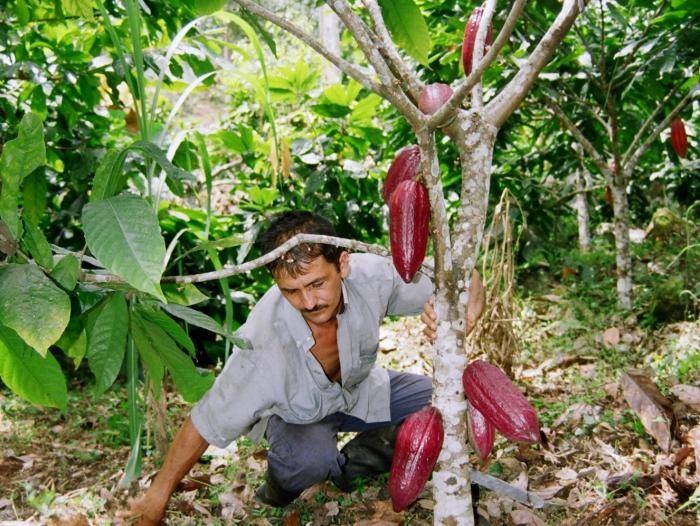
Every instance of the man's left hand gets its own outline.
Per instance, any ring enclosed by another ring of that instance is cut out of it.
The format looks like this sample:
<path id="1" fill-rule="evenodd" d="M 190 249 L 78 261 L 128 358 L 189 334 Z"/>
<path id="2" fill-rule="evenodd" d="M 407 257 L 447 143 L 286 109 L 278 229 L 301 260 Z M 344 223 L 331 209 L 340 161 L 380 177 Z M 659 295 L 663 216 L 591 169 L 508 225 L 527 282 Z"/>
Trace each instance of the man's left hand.
<path id="1" fill-rule="evenodd" d="M 473 330 L 479 318 L 483 312 L 485 304 L 485 290 L 481 281 L 478 271 L 473 270 L 471 277 L 469 299 L 467 309 L 467 318 L 466 335 L 470 334 Z M 434 297 L 432 297 L 425 303 L 421 319 L 425 325 L 423 332 L 430 342 L 434 342 L 436 338 L 437 326 L 437 317 L 434 308 Z"/>

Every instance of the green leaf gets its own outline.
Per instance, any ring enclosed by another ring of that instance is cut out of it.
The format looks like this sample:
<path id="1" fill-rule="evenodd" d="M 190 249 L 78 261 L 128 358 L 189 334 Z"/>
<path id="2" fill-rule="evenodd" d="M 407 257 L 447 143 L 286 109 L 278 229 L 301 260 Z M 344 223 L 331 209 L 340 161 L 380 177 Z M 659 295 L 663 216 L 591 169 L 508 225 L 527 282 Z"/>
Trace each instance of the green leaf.
<path id="1" fill-rule="evenodd" d="M 87 337 L 85 329 L 82 324 L 81 318 L 73 318 L 69 323 L 61 338 L 54 344 L 61 349 L 66 355 L 73 359 L 75 369 L 78 368 L 87 351 Z"/>
<path id="2" fill-rule="evenodd" d="M 162 387 L 162 382 L 164 374 L 164 367 L 163 362 L 156 350 L 156 343 L 154 337 L 149 333 L 148 329 L 145 325 L 145 321 L 133 310 L 130 317 L 130 334 L 149 375 L 154 394 L 158 397 Z"/>
<path id="3" fill-rule="evenodd" d="M 0 220 L 0 252 L 12 257 L 17 251 L 17 243 L 12 234 L 8 226 L 4 221 Z"/>
<path id="4" fill-rule="evenodd" d="M 87 358 L 89 367 L 96 378 L 95 391 L 97 397 L 112 385 L 120 371 L 125 352 L 128 318 L 128 311 L 124 296 L 120 293 L 114 293 L 102 305 L 88 333 L 88 341 Z"/>
<path id="5" fill-rule="evenodd" d="M 215 12 L 223 8 L 226 3 L 226 0 L 195 0 L 195 8 L 196 12 L 200 15 L 207 15 Z"/>
<path id="6" fill-rule="evenodd" d="M 37 168 L 46 162 L 46 154 L 44 142 L 42 122 L 38 116 L 32 113 L 26 113 L 18 126 L 18 137 L 5 143 L 0 158 L 0 181 L 2 189 L 0 195 L 0 216 L 5 222 L 16 239 L 20 237 L 20 226 L 17 208 L 18 207 L 20 188 L 24 178 Z"/>
<path id="7" fill-rule="evenodd" d="M 183 284 L 163 284 L 162 289 L 166 298 L 169 303 L 175 303 L 180 305 L 189 306 L 208 300 L 209 298 L 204 294 L 194 285 L 189 283 Z"/>
<path id="8" fill-rule="evenodd" d="M 428 67 L 429 63 L 428 57 L 432 46 L 429 30 L 421 11 L 412 0 L 379 0 L 383 16 L 389 30 L 396 43 L 421 64 Z"/>
<path id="9" fill-rule="evenodd" d="M 71 307 L 68 295 L 54 284 L 37 266 L 30 264 L 10 264 L 0 268 L 0 319 L 4 325 L 12 329 L 30 346 L 42 355 L 46 355 L 48 347 L 58 340 L 68 324 Z"/>
<path id="10" fill-rule="evenodd" d="M 203 375 L 198 373 L 193 363 L 189 357 L 179 350 L 175 343 L 160 326 L 145 319 L 141 318 L 138 323 L 143 328 L 143 335 L 147 340 L 169 372 L 179 392 L 187 402 L 196 402 L 210 389 L 214 379 L 213 374 L 209 373 Z M 139 314 L 135 313 L 135 318 L 140 318 Z"/>
<path id="11" fill-rule="evenodd" d="M 28 9 L 24 0 L 17 0 L 15 4 L 15 11 L 18 21 L 21 26 L 27 25 L 30 19 L 30 14 Z"/>
<path id="12" fill-rule="evenodd" d="M 69 16 L 76 16 L 92 20 L 94 19 L 93 12 L 93 4 L 92 0 L 61 0 L 61 5 L 64 15 Z"/>
<path id="13" fill-rule="evenodd" d="M 24 229 L 23 244 L 26 249 L 40 266 L 48 270 L 53 269 L 53 255 L 49 243 L 41 230 L 34 224 L 24 221 Z"/>
<path id="14" fill-rule="evenodd" d="M 55 265 L 50 275 L 63 289 L 70 292 L 75 288 L 80 274 L 80 264 L 77 258 L 71 254 L 69 254 L 62 257 Z"/>
<path id="15" fill-rule="evenodd" d="M 29 223 L 38 224 L 45 212 L 47 204 L 47 188 L 48 186 L 45 171 L 40 169 L 34 171 L 26 177 L 22 185 L 23 207 L 22 215 Z"/>
<path id="16" fill-rule="evenodd" d="M 58 363 L 50 352 L 44 357 L 40 356 L 24 342 L 16 332 L 7 327 L 0 325 L 0 378 L 15 393 L 33 403 L 45 406 L 55 407 L 65 410 L 67 403 L 67 391 L 65 378 Z"/>
<path id="17" fill-rule="evenodd" d="M 161 235 L 156 214 L 146 201 L 135 195 L 120 195 L 99 201 L 88 203 L 83 209 L 82 219 L 86 241 L 91 251 L 106 268 L 137 289 L 151 294 L 165 302 L 159 283 L 164 269 L 165 243 Z"/>
<path id="18" fill-rule="evenodd" d="M 198 327 L 202 328 L 223 336 L 231 340 L 236 344 L 240 344 L 241 340 L 226 330 L 217 322 L 212 318 L 203 313 L 191 308 L 179 305 L 171 304 L 161 306 L 162 308 L 172 315 Z"/>
<path id="19" fill-rule="evenodd" d="M 147 320 L 157 325 L 178 343 L 182 347 L 187 350 L 190 356 L 194 357 L 196 352 L 193 342 L 183 328 L 175 321 L 160 310 L 148 309 L 138 309 L 138 314 Z"/>

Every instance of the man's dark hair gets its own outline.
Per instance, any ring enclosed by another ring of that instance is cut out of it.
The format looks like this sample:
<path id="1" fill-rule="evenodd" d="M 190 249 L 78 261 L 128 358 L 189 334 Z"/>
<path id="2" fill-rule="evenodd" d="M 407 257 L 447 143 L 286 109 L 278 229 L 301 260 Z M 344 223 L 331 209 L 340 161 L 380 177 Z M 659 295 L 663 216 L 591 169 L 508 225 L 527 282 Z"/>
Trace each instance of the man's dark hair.
<path id="1" fill-rule="evenodd" d="M 263 254 L 270 252 L 297 234 L 304 233 L 321 235 L 336 236 L 335 230 L 331 223 L 321 216 L 307 211 L 287 211 L 275 216 L 266 231 L 261 234 L 258 241 Z M 330 244 L 320 243 L 301 243 L 267 265 L 267 267 L 274 277 L 283 269 L 293 278 L 303 273 L 302 268 L 320 255 L 340 269 L 340 256 L 343 249 Z"/>

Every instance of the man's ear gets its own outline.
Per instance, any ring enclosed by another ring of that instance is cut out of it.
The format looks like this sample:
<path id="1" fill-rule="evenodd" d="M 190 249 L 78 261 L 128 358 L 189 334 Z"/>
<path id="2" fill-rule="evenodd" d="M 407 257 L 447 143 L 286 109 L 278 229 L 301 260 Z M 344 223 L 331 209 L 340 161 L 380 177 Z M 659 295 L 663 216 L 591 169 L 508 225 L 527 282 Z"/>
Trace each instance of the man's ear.
<path id="1" fill-rule="evenodd" d="M 340 273 L 341 278 L 346 278 L 349 274 L 350 270 L 349 263 L 349 254 L 347 251 L 343 251 L 340 255 L 339 261 Z"/>

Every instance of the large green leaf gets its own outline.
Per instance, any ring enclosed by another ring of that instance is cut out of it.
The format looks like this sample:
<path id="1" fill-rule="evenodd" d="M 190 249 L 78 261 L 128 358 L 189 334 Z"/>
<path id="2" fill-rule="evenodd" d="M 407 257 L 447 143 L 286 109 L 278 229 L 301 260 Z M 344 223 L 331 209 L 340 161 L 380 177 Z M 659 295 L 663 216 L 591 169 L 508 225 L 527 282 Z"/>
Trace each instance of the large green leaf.
<path id="1" fill-rule="evenodd" d="M 163 308 L 172 315 L 198 327 L 202 328 L 223 336 L 233 341 L 233 343 L 240 343 L 240 339 L 235 337 L 233 334 L 226 330 L 215 320 L 202 312 L 180 305 L 173 304 L 163 305 Z"/>
<path id="2" fill-rule="evenodd" d="M 189 306 L 208 300 L 209 298 L 198 289 L 194 284 L 186 283 L 166 283 L 161 287 L 169 303 L 176 303 L 180 305 Z"/>
<path id="3" fill-rule="evenodd" d="M 152 294 L 165 302 L 159 283 L 164 267 L 165 243 L 161 235 L 156 214 L 146 201 L 135 195 L 122 195 L 87 204 L 83 209 L 83 223 L 86 241 L 91 251 L 106 268 L 137 289 Z"/>
<path id="4" fill-rule="evenodd" d="M 92 20 L 94 19 L 93 12 L 93 0 L 61 0 L 61 6 L 65 15 L 68 16 L 77 16 Z"/>
<path id="5" fill-rule="evenodd" d="M 58 261 L 51 272 L 51 277 L 63 288 L 68 291 L 72 291 L 75 287 L 80 274 L 80 264 L 77 258 L 71 254 L 67 254 Z"/>
<path id="6" fill-rule="evenodd" d="M 41 357 L 22 340 L 17 333 L 10 328 L 0 325 L 0 376 L 5 384 L 15 393 L 33 403 L 41 405 L 65 409 L 67 404 L 67 391 L 65 378 L 58 363 L 50 352 L 45 357 Z"/>
<path id="7" fill-rule="evenodd" d="M 159 355 L 156 351 L 154 339 L 144 324 L 145 320 L 132 311 L 130 318 L 130 335 L 149 375 L 155 396 L 159 396 L 161 390 L 164 373 L 164 365 Z"/>
<path id="8" fill-rule="evenodd" d="M 82 317 L 72 318 L 61 338 L 54 344 L 58 347 L 68 356 L 73 360 L 75 369 L 78 368 L 87 351 L 87 338 L 85 329 L 82 322 Z"/>
<path id="9" fill-rule="evenodd" d="M 429 30 L 424 18 L 416 4 L 411 0 L 379 0 L 383 16 L 389 30 L 396 43 L 426 68 L 429 64 L 429 53 L 432 46 Z"/>
<path id="10" fill-rule="evenodd" d="M 178 343 L 182 347 L 187 350 L 190 356 L 194 357 L 196 351 L 193 342 L 183 328 L 174 320 L 160 310 L 143 308 L 138 310 L 139 315 L 151 322 L 157 325 Z"/>
<path id="11" fill-rule="evenodd" d="M 128 321 L 128 311 L 124 296 L 120 293 L 114 293 L 104 302 L 96 316 L 88 334 L 88 346 L 86 355 L 90 369 L 95 376 L 96 381 L 95 390 L 96 395 L 100 395 L 111 386 L 120 371 L 125 352 Z"/>
<path id="12" fill-rule="evenodd" d="M 45 236 L 39 227 L 25 220 L 24 225 L 24 235 L 22 240 L 25 247 L 34 259 L 37 264 L 48 270 L 53 269 L 53 255 L 49 244 Z"/>
<path id="13" fill-rule="evenodd" d="M 43 133 L 42 121 L 36 114 L 26 113 L 19 124 L 17 138 L 5 143 L 0 156 L 0 180 L 2 188 L 0 195 L 0 216 L 5 222 L 16 239 L 20 237 L 20 225 L 17 207 L 19 201 L 20 187 L 25 177 L 37 168 L 46 162 L 46 154 Z"/>
<path id="14" fill-rule="evenodd" d="M 12 264 L 0 267 L 0 319 L 4 325 L 11 328 L 31 347 L 44 356 L 49 346 L 58 340 L 68 323 L 71 311 L 69 296 L 58 287 L 37 267 L 31 264 Z"/>

